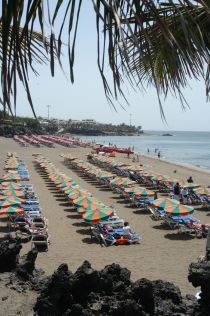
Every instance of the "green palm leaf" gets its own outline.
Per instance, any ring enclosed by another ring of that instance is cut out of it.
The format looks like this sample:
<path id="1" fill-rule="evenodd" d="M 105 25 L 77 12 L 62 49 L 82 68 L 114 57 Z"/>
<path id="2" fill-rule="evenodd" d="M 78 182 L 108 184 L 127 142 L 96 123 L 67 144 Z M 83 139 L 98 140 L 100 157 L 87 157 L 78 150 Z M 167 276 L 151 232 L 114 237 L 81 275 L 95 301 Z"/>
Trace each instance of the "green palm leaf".
<path id="1" fill-rule="evenodd" d="M 162 115 L 163 115 L 160 99 L 161 93 L 166 97 L 170 91 L 179 96 L 183 106 L 185 101 L 181 90 L 186 87 L 190 78 L 203 78 L 206 85 L 206 94 L 209 98 L 210 88 L 210 65 L 209 60 L 210 38 L 210 0 L 184 0 L 174 1 L 170 0 L 166 3 L 162 0 L 123 0 L 119 1 L 113 0 L 92 0 L 96 18 L 97 40 L 97 62 L 107 98 L 113 104 L 113 97 L 124 96 L 122 86 L 125 79 L 133 86 L 146 87 L 150 84 L 156 88 Z M 0 50 L 2 99 L 4 106 L 12 111 L 11 102 L 11 96 L 14 95 L 14 104 L 16 108 L 17 78 L 21 81 L 26 91 L 31 108 L 34 111 L 28 83 L 29 68 L 36 74 L 33 61 L 46 62 L 46 55 L 49 55 L 52 76 L 54 76 L 55 57 L 61 66 L 62 48 L 67 46 L 63 44 L 62 36 L 65 31 L 68 35 L 68 43 L 67 47 L 70 69 L 70 79 L 74 83 L 74 74 L 75 46 L 80 14 L 84 0 L 59 0 L 55 1 L 43 0 L 8 0 L 2 2 L 2 15 L 0 19 Z M 105 67 L 106 60 L 110 66 L 113 76 L 113 92 L 106 78 Z M 50 42 L 46 41 L 44 21 L 48 21 L 50 28 Z M 59 12 L 63 12 L 63 17 L 58 20 Z M 34 24 L 40 33 L 34 33 Z"/>

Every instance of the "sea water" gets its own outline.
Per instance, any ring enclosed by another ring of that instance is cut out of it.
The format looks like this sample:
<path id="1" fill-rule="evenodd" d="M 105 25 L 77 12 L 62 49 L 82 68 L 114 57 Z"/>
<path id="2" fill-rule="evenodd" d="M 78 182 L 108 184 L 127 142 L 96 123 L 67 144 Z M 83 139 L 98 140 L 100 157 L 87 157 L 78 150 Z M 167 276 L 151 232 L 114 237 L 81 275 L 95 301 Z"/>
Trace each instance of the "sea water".
<path id="1" fill-rule="evenodd" d="M 210 171 L 210 132 L 190 132 L 170 131 L 171 136 L 163 136 L 163 134 L 169 132 L 161 131 L 146 131 L 144 135 L 136 136 L 82 136 L 81 139 L 88 141 L 94 141 L 101 144 L 106 145 L 110 143 L 119 147 L 134 148 L 134 151 L 139 153 L 144 154 L 151 156 L 157 156 L 158 151 L 160 151 L 161 159 L 169 160 L 170 161 L 188 165 L 192 165 Z"/>

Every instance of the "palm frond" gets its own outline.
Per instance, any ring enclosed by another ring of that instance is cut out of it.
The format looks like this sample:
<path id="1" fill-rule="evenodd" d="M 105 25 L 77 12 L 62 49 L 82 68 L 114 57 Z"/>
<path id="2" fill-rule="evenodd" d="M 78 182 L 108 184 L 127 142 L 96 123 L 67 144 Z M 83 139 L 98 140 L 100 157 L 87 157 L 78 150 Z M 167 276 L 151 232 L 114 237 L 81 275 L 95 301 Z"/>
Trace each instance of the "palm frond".
<path id="1" fill-rule="evenodd" d="M 123 83 L 126 78 L 133 87 L 152 85 L 156 88 L 162 115 L 164 115 L 160 100 L 160 95 L 168 96 L 169 91 L 179 96 L 182 103 L 185 101 L 181 90 L 187 86 L 189 78 L 204 78 L 206 86 L 206 93 L 208 98 L 210 91 L 209 59 L 210 39 L 210 0 L 170 0 L 166 2 L 162 0 L 92 0 L 96 16 L 97 42 L 97 62 L 107 98 L 113 105 L 113 98 L 124 97 L 127 102 L 123 89 Z M 32 67 L 32 62 L 37 60 L 41 62 L 45 61 L 45 53 L 49 54 L 51 73 L 54 77 L 55 69 L 55 58 L 57 58 L 62 68 L 63 33 L 68 33 L 68 51 L 70 80 L 74 83 L 74 71 L 75 49 L 80 13 L 84 0 L 59 0 L 55 1 L 43 0 L 20 0 L 16 1 L 8 0 L 2 2 L 2 16 L 0 21 L 1 29 L 0 48 L 2 95 L 3 103 L 11 109 L 10 93 L 16 94 L 16 81 L 18 76 L 26 90 L 30 104 L 33 110 L 33 105 L 28 84 L 28 66 Z M 105 66 L 106 61 L 109 65 L 113 76 L 113 90 L 106 77 Z M 45 23 L 46 19 L 50 27 L 50 39 L 48 45 L 45 39 Z M 41 34 L 34 37 L 34 23 L 39 26 Z M 57 18 L 64 11 L 62 19 Z"/>

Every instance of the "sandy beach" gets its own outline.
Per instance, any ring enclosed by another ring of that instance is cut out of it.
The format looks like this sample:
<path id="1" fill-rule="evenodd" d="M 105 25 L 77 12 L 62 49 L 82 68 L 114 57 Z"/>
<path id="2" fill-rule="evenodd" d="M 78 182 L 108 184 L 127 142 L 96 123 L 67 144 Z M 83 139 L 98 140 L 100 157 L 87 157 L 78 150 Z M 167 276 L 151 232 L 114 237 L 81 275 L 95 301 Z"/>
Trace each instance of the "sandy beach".
<path id="1" fill-rule="evenodd" d="M 2 170 L 7 152 L 16 152 L 26 163 L 30 173 L 30 181 L 39 197 L 42 210 L 44 216 L 49 219 L 49 232 L 51 236 L 51 244 L 48 252 L 39 253 L 36 264 L 37 268 L 43 268 L 49 275 L 63 262 L 67 263 L 72 271 L 75 271 L 84 260 L 89 260 L 94 268 L 100 269 L 106 265 L 114 262 L 126 267 L 131 270 L 133 280 L 141 278 L 148 278 L 153 280 L 162 279 L 174 283 L 179 286 L 183 294 L 189 293 L 194 294 L 198 291 L 187 281 L 188 268 L 189 264 L 199 256 L 204 254 L 206 241 L 205 239 L 192 239 L 185 236 L 178 235 L 176 231 L 162 229 L 159 222 L 153 221 L 147 213 L 130 208 L 118 195 L 107 189 L 101 188 L 98 184 L 94 184 L 82 178 L 76 173 L 63 164 L 63 160 L 60 156 L 61 153 L 70 153 L 83 159 L 86 159 L 86 154 L 92 149 L 88 148 L 67 148 L 56 144 L 56 148 L 36 148 L 31 146 L 27 148 L 21 147 L 11 139 L 4 138 L 0 138 L 0 173 Z M 51 187 L 36 169 L 34 163 L 33 153 L 40 153 L 54 163 L 61 171 L 75 179 L 78 184 L 92 192 L 94 196 L 100 199 L 107 205 L 113 205 L 117 211 L 118 215 L 128 221 L 132 229 L 141 236 L 142 240 L 139 245 L 103 247 L 90 239 L 89 231 L 89 227 L 73 209 L 67 205 L 58 191 Z M 210 175 L 201 170 L 193 169 L 148 157 L 140 156 L 140 163 L 146 165 L 148 169 L 167 175 L 185 180 L 191 175 L 195 181 L 203 185 L 210 185 Z M 200 219 L 202 223 L 210 223 L 209 212 L 199 210 L 195 210 L 194 215 Z M 24 244 L 21 254 L 26 253 L 30 248 L 30 243 Z M 127 157 L 120 154 L 115 158 L 120 161 L 128 161 Z M 4 229 L 5 223 L 0 222 L 0 235 L 4 234 Z M 130 164 L 133 160 L 129 159 Z"/>

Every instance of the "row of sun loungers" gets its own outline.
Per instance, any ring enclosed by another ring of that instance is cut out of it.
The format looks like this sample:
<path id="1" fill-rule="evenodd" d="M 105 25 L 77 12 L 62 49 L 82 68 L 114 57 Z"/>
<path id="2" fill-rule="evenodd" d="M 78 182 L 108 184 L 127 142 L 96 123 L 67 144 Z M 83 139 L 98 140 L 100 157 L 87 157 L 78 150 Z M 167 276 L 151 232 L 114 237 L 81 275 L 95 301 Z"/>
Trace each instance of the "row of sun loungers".
<path id="1" fill-rule="evenodd" d="M 8 215 L 7 225 L 10 231 L 15 229 L 15 235 L 20 238 L 23 238 L 31 242 L 32 247 L 35 246 L 41 246 L 47 249 L 49 244 L 48 225 L 48 221 L 42 214 L 38 196 L 34 192 L 32 184 L 25 184 L 21 182 L 29 179 L 29 175 L 28 171 L 24 162 L 18 158 L 16 154 L 12 154 L 8 153 L 8 156 L 5 165 L 4 169 L 7 170 L 7 182 L 6 179 L 6 175 L 1 178 L 0 199 L 8 203 L 9 207 L 10 199 L 14 208 L 9 208 L 1 209 L 2 214 Z M 22 177 L 18 176 L 23 174 L 25 175 Z M 15 175 L 18 175 L 16 178 Z"/>
<path id="2" fill-rule="evenodd" d="M 137 186 L 137 182 L 132 180 L 128 177 L 126 178 L 118 175 L 122 174 L 123 165 L 121 169 L 117 164 L 116 164 L 110 168 L 109 164 L 104 167 L 104 165 L 99 169 L 100 163 L 95 167 L 93 167 L 94 159 L 91 164 L 75 157 L 68 155 L 63 155 L 64 160 L 66 164 L 70 167 L 78 170 L 86 175 L 102 184 L 107 186 L 126 200 L 134 207 L 143 209 L 148 210 L 153 220 L 160 220 L 163 225 L 167 225 L 170 229 L 178 228 L 178 232 L 189 233 L 197 237 L 205 237 L 206 232 L 207 234 L 208 225 L 201 225 L 199 220 L 195 217 L 191 215 L 187 216 L 177 216 L 167 215 L 164 210 L 153 206 L 155 192 L 142 187 Z M 134 192 L 137 191 L 137 194 Z"/>
<path id="3" fill-rule="evenodd" d="M 188 194 L 186 202 L 193 205 L 198 204 L 206 209 L 210 208 L 210 188 L 206 188 L 207 194 L 199 194 L 200 188 L 199 184 L 186 182 L 180 179 L 171 179 L 169 176 L 165 175 L 158 174 L 146 169 L 146 167 L 142 165 L 127 165 L 124 163 L 117 163 L 114 159 L 98 155 L 92 155 L 90 161 L 92 163 L 96 165 L 105 170 L 111 171 L 117 175 L 124 177 L 127 177 L 133 180 L 137 183 L 142 186 L 146 186 L 147 188 L 155 190 L 161 193 L 167 193 L 173 197 L 173 185 L 177 182 L 179 182 L 181 188 L 185 187 L 188 188 Z"/>
<path id="4" fill-rule="evenodd" d="M 55 146 L 54 142 L 50 141 L 51 140 L 46 140 L 44 137 L 35 135 L 28 136 L 26 135 L 14 135 L 13 139 L 18 142 L 18 143 L 24 147 L 29 147 L 27 146 L 32 145 L 38 147 L 46 146 L 47 147 L 55 147 Z"/>
<path id="5" fill-rule="evenodd" d="M 67 198 L 69 202 L 73 205 L 75 209 L 79 214 L 83 214 L 83 218 L 90 223 L 90 228 L 91 236 L 97 239 L 100 244 L 108 245 L 112 245 L 131 244 L 138 243 L 140 240 L 140 236 L 132 232 L 128 226 L 125 226 L 125 223 L 123 219 L 120 219 L 116 212 L 113 208 L 109 206 L 105 206 L 102 202 L 94 198 L 90 192 L 88 192 L 82 188 L 71 178 L 62 173 L 51 163 L 46 159 L 39 155 L 36 159 L 37 167 L 41 169 L 55 185 Z M 103 213 L 103 211 L 108 211 L 109 216 L 104 216 L 100 218 L 100 216 L 96 217 L 95 216 L 94 211 L 89 211 L 88 208 L 91 209 L 92 205 L 95 212 L 100 211 Z M 90 202 L 89 206 L 85 207 L 84 201 Z M 95 204 L 92 202 L 96 201 Z M 105 220 L 101 219 L 104 218 Z"/>

